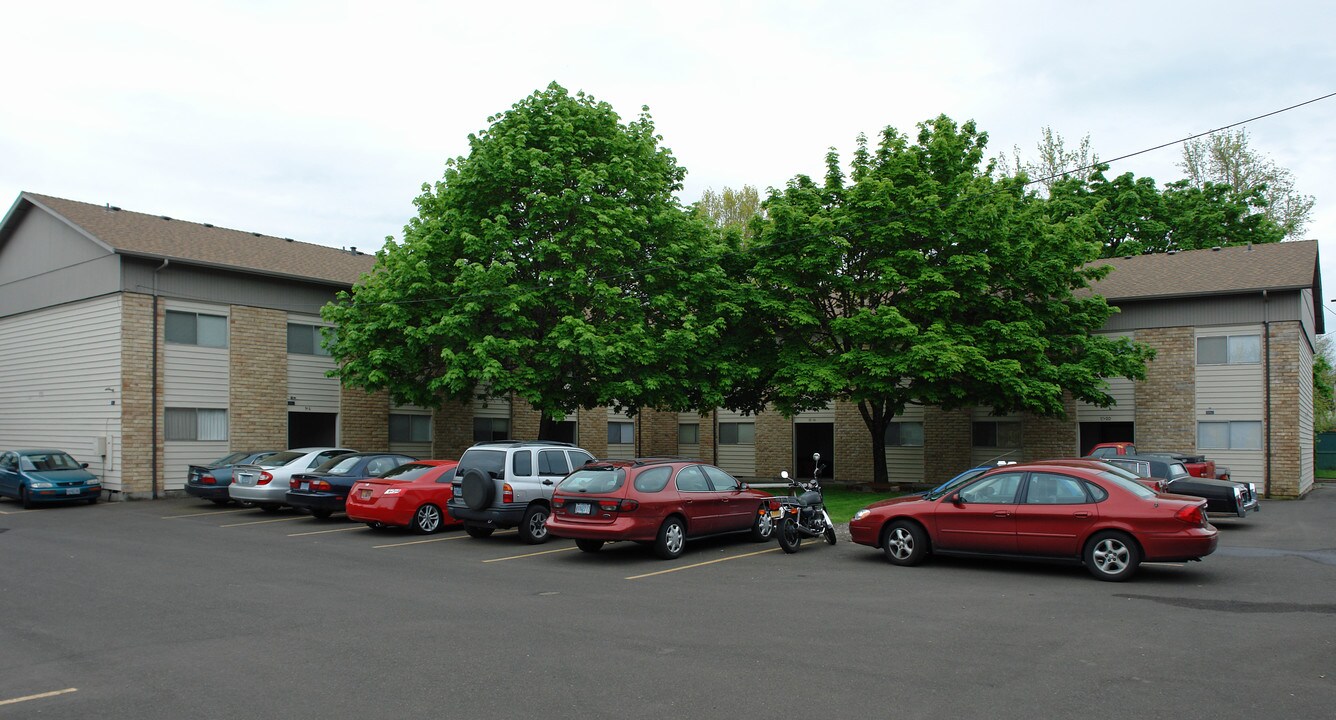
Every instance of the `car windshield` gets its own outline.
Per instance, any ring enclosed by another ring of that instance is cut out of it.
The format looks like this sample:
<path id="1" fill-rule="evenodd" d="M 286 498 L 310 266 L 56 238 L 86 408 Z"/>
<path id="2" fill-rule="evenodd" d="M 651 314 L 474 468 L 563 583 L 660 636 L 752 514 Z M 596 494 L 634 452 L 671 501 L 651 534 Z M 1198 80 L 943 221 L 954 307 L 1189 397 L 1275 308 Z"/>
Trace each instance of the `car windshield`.
<path id="1" fill-rule="evenodd" d="M 415 463 L 408 463 L 393 469 L 383 474 L 380 478 L 404 481 L 409 481 L 417 479 L 439 466 Z"/>
<path id="2" fill-rule="evenodd" d="M 81 469 L 81 465 L 65 452 L 54 452 L 52 453 L 29 453 L 20 458 L 21 469 L 38 472 Z"/>
<path id="3" fill-rule="evenodd" d="M 1156 497 L 1155 492 L 1136 480 L 1137 476 L 1125 477 L 1131 473 L 1118 473 L 1108 470 L 1101 469 L 1094 471 L 1098 477 L 1139 497 L 1149 499 Z"/>
<path id="4" fill-rule="evenodd" d="M 506 455 L 505 450 L 469 449 L 462 455 L 458 468 L 458 473 L 461 478 L 469 469 L 477 469 L 487 473 L 493 478 L 500 477 L 504 474 Z"/>
<path id="5" fill-rule="evenodd" d="M 931 490 L 926 497 L 929 499 L 937 499 L 957 487 L 981 474 L 991 468 L 983 467 L 970 469 L 964 472 Z"/>
<path id="6" fill-rule="evenodd" d="M 625 480 L 626 472 L 624 468 L 603 468 L 583 469 L 575 471 L 561 482 L 557 488 L 565 492 L 598 493 L 609 493 L 621 488 Z"/>

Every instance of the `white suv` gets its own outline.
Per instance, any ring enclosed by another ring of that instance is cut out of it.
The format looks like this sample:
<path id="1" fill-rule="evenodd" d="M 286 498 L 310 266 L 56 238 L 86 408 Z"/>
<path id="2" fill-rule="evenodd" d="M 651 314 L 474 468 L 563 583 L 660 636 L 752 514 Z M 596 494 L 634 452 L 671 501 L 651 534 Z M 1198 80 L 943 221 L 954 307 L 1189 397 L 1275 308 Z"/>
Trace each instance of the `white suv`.
<path id="1" fill-rule="evenodd" d="M 460 459 L 447 508 L 450 516 L 464 522 L 466 532 L 473 538 L 486 538 L 499 528 L 518 527 L 521 538 L 531 544 L 543 543 L 549 538 L 545 522 L 550 514 L 550 502 L 556 484 L 570 472 L 594 458 L 589 452 L 568 443 L 540 441 L 503 441 L 478 443 L 466 450 Z"/>

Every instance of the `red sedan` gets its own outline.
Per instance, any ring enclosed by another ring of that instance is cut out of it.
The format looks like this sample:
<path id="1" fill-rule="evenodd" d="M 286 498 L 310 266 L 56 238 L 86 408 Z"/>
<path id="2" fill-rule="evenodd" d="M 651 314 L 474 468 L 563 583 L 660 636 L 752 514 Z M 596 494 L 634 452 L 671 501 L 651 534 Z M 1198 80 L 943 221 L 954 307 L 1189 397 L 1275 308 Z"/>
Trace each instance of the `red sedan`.
<path id="1" fill-rule="evenodd" d="M 878 502 L 856 513 L 849 526 L 853 542 L 882 549 L 891 564 L 915 566 L 932 553 L 1054 559 L 1082 562 L 1097 579 L 1115 581 L 1128 580 L 1141 562 L 1198 560 L 1216 550 L 1217 530 L 1208 522 L 1203 498 L 1158 494 L 1123 473 L 1112 472 L 1093 463 L 1039 462 L 994 468 L 965 485 L 921 496 L 909 496 Z"/>
<path id="2" fill-rule="evenodd" d="M 692 460 L 644 459 L 632 461 L 592 461 L 568 475 L 555 490 L 547 528 L 555 536 L 575 539 L 578 547 L 585 552 L 597 552 L 605 542 L 629 540 L 653 546 L 657 555 L 668 560 L 682 555 L 687 538 L 747 532 L 755 542 L 770 539 L 775 527 L 769 510 L 772 496 L 743 484 L 719 468 Z"/>
<path id="3" fill-rule="evenodd" d="M 380 477 L 359 481 L 351 488 L 346 503 L 346 512 L 349 519 L 362 522 L 375 529 L 391 526 L 408 527 L 416 533 L 429 534 L 461 523 L 452 519 L 444 510 L 451 495 L 457 460 L 419 460 L 399 467 Z"/>

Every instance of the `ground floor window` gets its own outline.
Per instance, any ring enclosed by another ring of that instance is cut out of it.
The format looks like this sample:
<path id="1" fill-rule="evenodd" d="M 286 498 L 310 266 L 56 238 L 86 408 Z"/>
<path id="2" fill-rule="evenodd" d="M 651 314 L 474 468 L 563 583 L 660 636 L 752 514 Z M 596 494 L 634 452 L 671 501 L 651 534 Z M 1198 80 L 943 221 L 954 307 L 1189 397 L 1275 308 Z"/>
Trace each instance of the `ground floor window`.
<path id="1" fill-rule="evenodd" d="M 509 419 L 503 418 L 474 417 L 474 442 L 481 442 L 505 440 L 509 439 Z"/>
<path id="2" fill-rule="evenodd" d="M 165 408 L 165 439 L 171 441 L 226 441 L 228 437 L 227 409 L 177 408 Z"/>
<path id="3" fill-rule="evenodd" d="M 607 440 L 608 444 L 630 444 L 634 442 L 634 436 L 633 434 L 634 426 L 633 422 L 609 422 L 607 426 Z"/>
<path id="4" fill-rule="evenodd" d="M 755 443 L 755 422 L 719 422 L 719 445 L 749 445 Z"/>
<path id="5" fill-rule="evenodd" d="M 431 417 L 427 415 L 405 414 L 389 414 L 389 438 L 391 442 L 400 443 L 419 443 L 431 441 Z"/>
<path id="6" fill-rule="evenodd" d="M 700 441 L 700 425 L 696 423 L 694 424 L 679 424 L 678 441 L 678 445 L 697 445 Z"/>
<path id="7" fill-rule="evenodd" d="M 892 422 L 887 425 L 885 436 L 885 442 L 887 447 L 922 447 L 924 442 L 923 422 L 907 421 L 905 422 Z"/>
<path id="8" fill-rule="evenodd" d="M 972 424 L 973 440 L 973 447 L 1020 448 L 1022 443 L 1021 434 L 1021 423 L 1017 421 L 977 421 Z"/>
<path id="9" fill-rule="evenodd" d="M 1242 450 L 1260 450 L 1262 445 L 1262 423 L 1257 421 L 1198 422 L 1198 450 L 1213 449 Z"/>

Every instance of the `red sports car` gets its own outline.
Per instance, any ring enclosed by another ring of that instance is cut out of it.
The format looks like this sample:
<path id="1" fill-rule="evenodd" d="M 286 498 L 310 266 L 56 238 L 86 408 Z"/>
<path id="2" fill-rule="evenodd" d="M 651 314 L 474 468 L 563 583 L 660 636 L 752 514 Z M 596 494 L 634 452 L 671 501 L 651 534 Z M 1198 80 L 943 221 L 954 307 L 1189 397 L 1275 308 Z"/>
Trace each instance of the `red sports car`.
<path id="1" fill-rule="evenodd" d="M 396 468 L 383 476 L 359 481 L 351 488 L 346 503 L 346 513 L 349 519 L 363 522 L 375 529 L 391 526 L 408 527 L 415 532 L 425 534 L 435 533 L 448 526 L 463 524 L 452 519 L 444 510 L 451 495 L 457 460 L 419 460 Z"/>
<path id="2" fill-rule="evenodd" d="M 748 487 L 719 468 L 696 461 L 664 459 L 643 459 L 639 460 L 592 461 L 568 475 L 555 490 L 547 529 L 555 536 L 575 539 L 578 547 L 585 552 L 597 552 L 605 542 L 629 540 L 652 546 L 660 557 L 670 559 L 680 556 L 688 538 L 744 532 L 756 541 L 769 540 L 775 528 L 769 511 L 773 496 Z"/>
<path id="3" fill-rule="evenodd" d="M 1083 563 L 1097 579 L 1115 581 L 1128 580 L 1141 562 L 1199 560 L 1215 551 L 1218 531 L 1208 522 L 1203 498 L 1156 493 L 1123 473 L 1113 472 L 1093 464 L 1067 462 L 1040 462 L 994 468 L 967 484 L 921 496 L 908 496 L 878 502 L 856 513 L 849 526 L 853 542 L 882 549 L 891 564 L 914 566 L 933 553 L 1056 559 Z"/>

